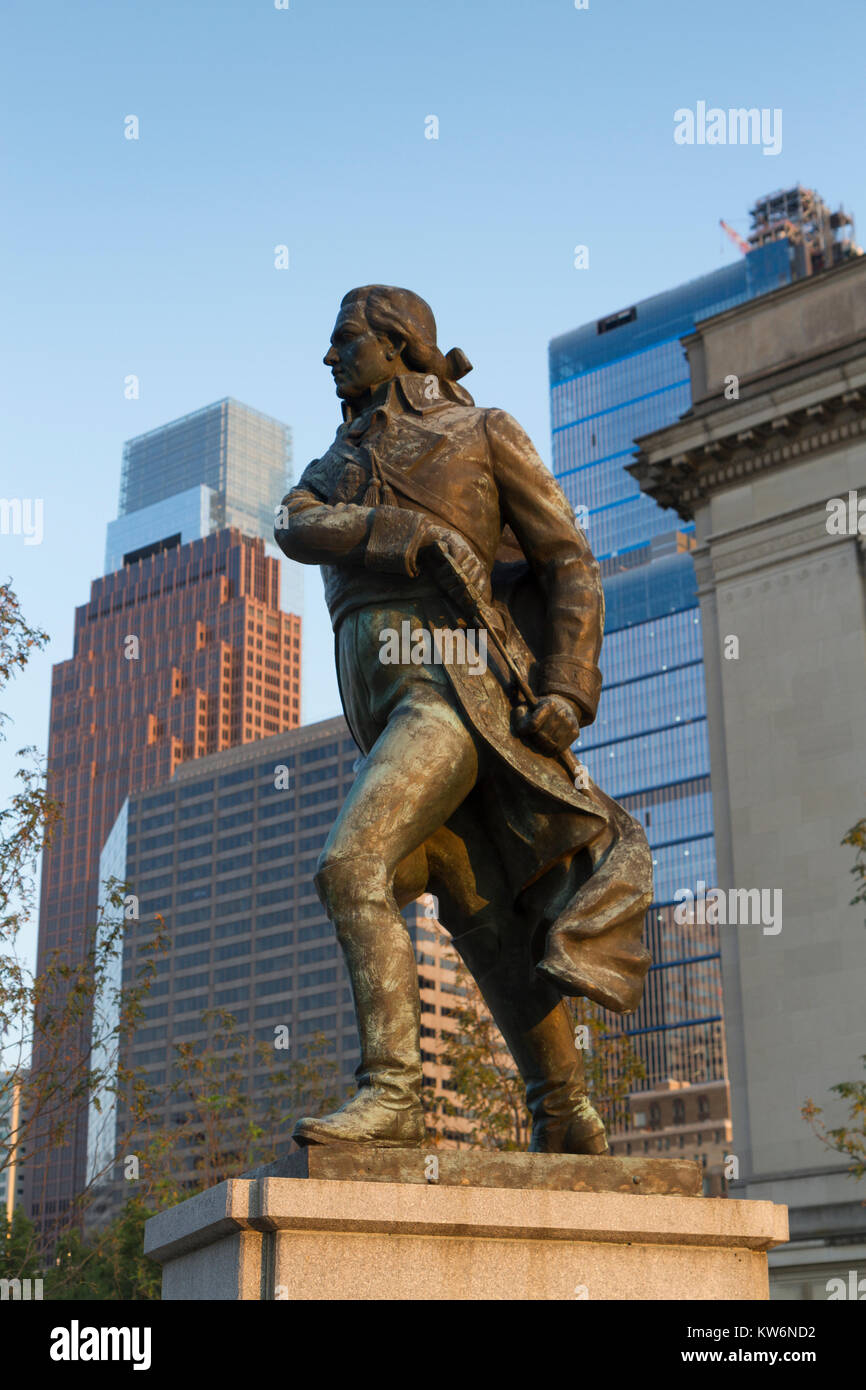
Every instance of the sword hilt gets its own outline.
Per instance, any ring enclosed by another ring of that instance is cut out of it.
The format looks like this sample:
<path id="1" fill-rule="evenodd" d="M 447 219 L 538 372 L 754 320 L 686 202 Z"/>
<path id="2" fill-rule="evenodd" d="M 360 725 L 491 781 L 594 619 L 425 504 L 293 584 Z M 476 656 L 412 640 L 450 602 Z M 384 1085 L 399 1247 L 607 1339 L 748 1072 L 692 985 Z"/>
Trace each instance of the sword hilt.
<path id="1" fill-rule="evenodd" d="M 458 586 L 465 605 L 471 609 L 469 616 L 487 631 L 488 636 L 508 667 L 523 699 L 529 708 L 535 708 L 539 701 L 504 642 L 499 639 L 494 628 L 484 610 L 486 606 L 483 600 L 471 586 L 457 563 L 445 548 L 437 544 L 438 552 L 446 562 L 451 572 L 459 582 Z M 578 786 L 578 772 L 582 767 L 569 746 L 559 751 L 558 756 L 574 785 Z"/>

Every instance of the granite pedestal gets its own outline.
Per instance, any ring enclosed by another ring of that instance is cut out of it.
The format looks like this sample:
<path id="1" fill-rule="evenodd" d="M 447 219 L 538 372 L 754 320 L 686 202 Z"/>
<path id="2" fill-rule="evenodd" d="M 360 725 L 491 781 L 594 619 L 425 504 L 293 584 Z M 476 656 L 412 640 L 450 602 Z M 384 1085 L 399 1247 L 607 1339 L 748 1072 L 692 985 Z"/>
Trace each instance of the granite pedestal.
<path id="1" fill-rule="evenodd" d="M 386 1150 L 349 1147 L 310 1148 L 218 1186 L 152 1218 L 146 1226 L 145 1253 L 163 1265 L 164 1300 L 595 1300 L 762 1299 L 768 1298 L 767 1250 L 787 1240 L 787 1209 L 769 1202 L 702 1197 L 700 1165 L 690 1161 L 491 1153 L 482 1151 Z"/>

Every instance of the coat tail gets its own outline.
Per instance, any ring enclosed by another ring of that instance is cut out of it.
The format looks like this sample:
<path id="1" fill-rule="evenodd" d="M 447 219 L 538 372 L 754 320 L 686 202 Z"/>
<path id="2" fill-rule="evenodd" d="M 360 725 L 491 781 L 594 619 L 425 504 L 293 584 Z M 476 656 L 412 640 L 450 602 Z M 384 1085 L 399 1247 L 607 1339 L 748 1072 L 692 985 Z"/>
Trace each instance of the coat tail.
<path id="1" fill-rule="evenodd" d="M 595 788 L 595 792 L 610 813 L 604 833 L 587 846 L 593 870 L 547 930 L 545 954 L 535 969 L 554 982 L 563 994 L 584 996 L 619 1014 L 632 1013 L 640 1003 L 651 956 L 642 943 L 644 920 L 653 898 L 652 858 L 643 828 L 617 804 Z"/>

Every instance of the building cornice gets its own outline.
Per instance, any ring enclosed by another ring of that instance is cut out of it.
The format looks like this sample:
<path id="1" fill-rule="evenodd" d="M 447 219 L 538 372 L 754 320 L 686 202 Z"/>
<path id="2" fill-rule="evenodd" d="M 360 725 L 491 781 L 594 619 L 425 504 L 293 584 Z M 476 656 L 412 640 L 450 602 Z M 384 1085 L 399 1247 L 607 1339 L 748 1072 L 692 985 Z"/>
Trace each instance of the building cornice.
<path id="1" fill-rule="evenodd" d="M 804 392 L 802 382 L 785 384 L 761 397 L 753 395 L 735 405 L 718 396 L 716 407 L 703 406 L 700 415 L 685 415 L 674 425 L 639 439 L 636 461 L 625 466 L 639 482 L 642 490 L 663 506 L 675 509 L 684 520 L 693 520 L 696 508 L 715 492 L 761 474 L 866 437 L 866 366 L 862 341 L 858 345 L 858 361 L 836 366 L 816 388 Z"/>
<path id="2" fill-rule="evenodd" d="M 311 724 L 306 724 L 196 758 L 187 759 L 178 766 L 169 781 L 174 784 L 203 777 L 215 771 L 222 771 L 244 765 L 265 762 L 281 753 L 292 754 L 339 737 L 350 737 L 350 732 L 344 718 L 340 715 Z"/>

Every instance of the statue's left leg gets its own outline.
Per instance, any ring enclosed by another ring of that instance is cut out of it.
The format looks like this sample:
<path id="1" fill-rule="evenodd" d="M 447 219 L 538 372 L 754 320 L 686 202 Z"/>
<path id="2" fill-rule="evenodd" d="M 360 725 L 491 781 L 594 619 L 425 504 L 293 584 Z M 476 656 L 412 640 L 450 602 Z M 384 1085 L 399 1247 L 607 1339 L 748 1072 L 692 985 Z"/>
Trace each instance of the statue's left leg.
<path id="1" fill-rule="evenodd" d="M 523 949 L 515 950 L 501 941 L 499 958 L 485 970 L 481 961 L 476 975 L 471 962 L 489 928 L 487 923 L 478 923 L 454 943 L 474 975 L 483 996 L 511 1052 L 525 1084 L 527 1104 L 533 1119 L 530 1152 L 602 1154 L 609 1152 L 603 1122 L 587 1096 L 583 1053 L 576 1045 L 573 1018 L 560 993 L 527 969 L 527 952 Z"/>
<path id="2" fill-rule="evenodd" d="M 441 920 L 453 937 L 453 943 L 476 981 L 484 999 L 514 1059 L 526 1087 L 527 1104 L 533 1119 L 530 1152 L 605 1154 L 609 1152 L 603 1122 L 587 1096 L 583 1053 L 576 1045 L 572 1015 L 557 988 L 534 972 L 526 923 L 516 914 L 497 852 L 476 818 L 461 811 L 428 843 L 431 871 L 430 889 L 439 897 Z"/>

